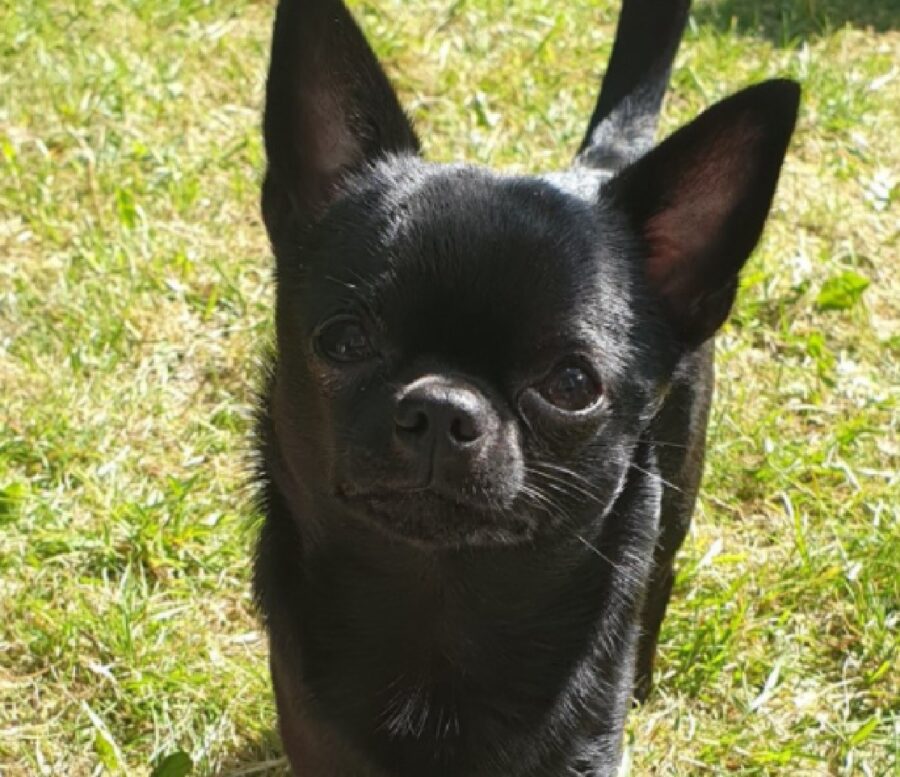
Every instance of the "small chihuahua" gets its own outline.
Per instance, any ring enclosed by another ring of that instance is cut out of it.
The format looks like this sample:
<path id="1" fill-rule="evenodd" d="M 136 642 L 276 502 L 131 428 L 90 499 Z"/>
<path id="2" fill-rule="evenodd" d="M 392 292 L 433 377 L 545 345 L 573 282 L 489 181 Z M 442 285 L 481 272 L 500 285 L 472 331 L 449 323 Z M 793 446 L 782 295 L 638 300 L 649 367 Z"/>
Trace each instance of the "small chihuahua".
<path id="1" fill-rule="evenodd" d="M 800 88 L 789 80 L 768 81 L 723 100 L 651 149 L 660 107 L 690 0 L 625 0 L 610 65 L 582 147 L 569 171 L 533 176 L 499 174 L 471 166 L 430 164 L 420 157 L 417 137 L 376 58 L 341 0 L 280 0 L 274 27 L 264 126 L 268 163 L 261 207 L 277 261 L 276 352 L 259 414 L 258 445 L 265 518 L 255 564 L 255 592 L 268 632 L 281 735 L 293 772 L 304 777 L 600 777 L 616 773 L 626 710 L 648 693 L 657 638 L 673 583 L 673 557 L 687 531 L 700 481 L 713 373 L 713 336 L 730 312 L 742 266 L 760 237 L 796 118 Z"/>

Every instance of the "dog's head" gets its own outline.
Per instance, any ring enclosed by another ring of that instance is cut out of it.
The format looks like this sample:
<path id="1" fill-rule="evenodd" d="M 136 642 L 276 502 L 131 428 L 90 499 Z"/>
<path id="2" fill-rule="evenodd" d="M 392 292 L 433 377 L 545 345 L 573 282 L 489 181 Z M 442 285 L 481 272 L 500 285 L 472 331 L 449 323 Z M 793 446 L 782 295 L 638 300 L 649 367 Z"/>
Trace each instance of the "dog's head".
<path id="1" fill-rule="evenodd" d="M 262 208 L 277 258 L 277 362 L 271 407 L 284 462 L 312 495 L 408 540 L 429 544 L 516 542 L 562 527 L 572 531 L 604 515 L 624 481 L 637 441 L 657 408 L 680 357 L 714 335 L 734 301 L 738 273 L 761 233 L 796 116 L 797 86 L 781 81 L 750 88 L 716 105 L 609 181 L 593 170 L 552 177 L 510 177 L 469 167 L 429 165 L 419 157 L 417 139 L 376 59 L 341 2 L 282 3 L 275 26 L 264 130 L 269 163 Z"/>

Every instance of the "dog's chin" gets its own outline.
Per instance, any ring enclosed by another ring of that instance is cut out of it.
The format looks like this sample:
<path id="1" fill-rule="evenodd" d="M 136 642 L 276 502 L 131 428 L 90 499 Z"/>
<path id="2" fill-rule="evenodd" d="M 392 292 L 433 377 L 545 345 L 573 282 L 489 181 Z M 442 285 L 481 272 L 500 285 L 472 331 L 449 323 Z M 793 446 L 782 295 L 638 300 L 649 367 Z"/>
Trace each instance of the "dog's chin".
<path id="1" fill-rule="evenodd" d="M 338 488 L 337 495 L 355 517 L 393 538 L 429 549 L 472 547 L 508 546 L 528 542 L 536 535 L 538 519 L 524 510 L 494 508 L 488 505 L 455 499 L 430 488 L 411 490 L 402 489 L 394 490 L 353 491 Z"/>

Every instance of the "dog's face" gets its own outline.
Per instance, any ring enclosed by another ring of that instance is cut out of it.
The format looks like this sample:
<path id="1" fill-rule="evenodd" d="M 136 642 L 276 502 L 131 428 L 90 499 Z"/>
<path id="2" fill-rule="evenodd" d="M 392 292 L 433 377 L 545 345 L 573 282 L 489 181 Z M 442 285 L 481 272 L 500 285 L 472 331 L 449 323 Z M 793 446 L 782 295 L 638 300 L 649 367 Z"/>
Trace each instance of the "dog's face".
<path id="1" fill-rule="evenodd" d="M 547 532 L 579 533 L 585 522 L 602 520 L 627 474 L 635 444 L 651 418 L 680 356 L 712 335 L 727 314 L 735 292 L 737 273 L 759 236 L 793 122 L 797 97 L 784 86 L 735 98 L 716 107 L 603 186 L 599 173 L 584 172 L 567 184 L 547 178 L 505 177 L 466 167 L 428 165 L 417 157 L 417 141 L 377 63 L 349 17 L 308 11 L 304 21 L 280 18 L 276 28 L 268 89 L 266 136 L 269 161 L 262 207 L 278 259 L 278 356 L 271 407 L 286 464 L 316 499 L 417 544 L 449 545 L 521 542 Z"/>
<path id="2" fill-rule="evenodd" d="M 621 227 L 591 206 L 542 180 L 500 177 L 469 168 L 433 167 L 410 157 L 388 159 L 354 179 L 310 231 L 280 279 L 279 343 L 288 404 L 308 448 L 304 476 L 363 516 L 400 535 L 422 542 L 515 541 L 563 524 L 576 531 L 582 513 L 603 511 L 622 480 L 648 407 L 666 374 L 659 355 L 663 341 L 652 320 L 636 312 L 635 281 L 616 249 Z"/>

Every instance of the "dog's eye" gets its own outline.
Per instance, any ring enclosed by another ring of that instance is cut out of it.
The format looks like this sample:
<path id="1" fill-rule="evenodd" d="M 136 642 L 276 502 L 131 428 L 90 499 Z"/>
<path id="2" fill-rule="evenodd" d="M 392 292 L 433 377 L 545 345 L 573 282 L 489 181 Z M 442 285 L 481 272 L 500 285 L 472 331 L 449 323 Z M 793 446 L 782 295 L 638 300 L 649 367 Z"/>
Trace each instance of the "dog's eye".
<path id="1" fill-rule="evenodd" d="M 538 391 L 543 399 L 558 409 L 568 412 L 576 412 L 588 409 L 597 404 L 602 394 L 602 389 L 599 382 L 583 368 L 575 364 L 566 364 L 559 367 L 537 386 Z"/>
<path id="2" fill-rule="evenodd" d="M 325 357 L 335 362 L 348 363 L 362 361 L 371 357 L 374 351 L 368 336 L 362 324 L 358 319 L 348 316 L 340 316 L 329 321 L 320 327 L 315 337 L 317 349 Z"/>

